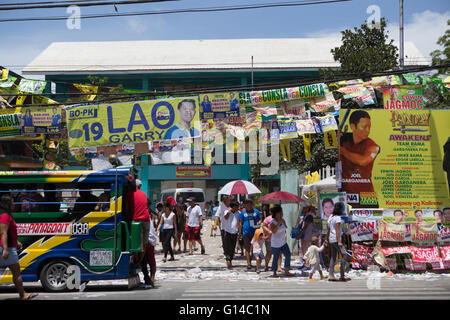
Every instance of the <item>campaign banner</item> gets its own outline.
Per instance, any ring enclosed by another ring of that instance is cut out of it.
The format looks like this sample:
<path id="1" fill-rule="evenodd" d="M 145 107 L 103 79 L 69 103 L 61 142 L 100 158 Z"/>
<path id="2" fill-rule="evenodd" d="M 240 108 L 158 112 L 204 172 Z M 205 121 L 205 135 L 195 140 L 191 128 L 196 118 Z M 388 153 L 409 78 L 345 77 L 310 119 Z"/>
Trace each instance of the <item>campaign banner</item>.
<path id="1" fill-rule="evenodd" d="M 316 112 L 334 112 L 339 106 L 332 93 L 333 92 L 327 92 L 324 96 L 320 96 L 312 98 L 305 100 L 311 109 Z"/>
<path id="2" fill-rule="evenodd" d="M 411 251 L 412 259 L 413 261 L 426 262 L 439 262 L 441 258 L 440 257 L 438 249 L 436 246 L 420 246 L 422 247 L 415 246 L 411 246 Z"/>
<path id="3" fill-rule="evenodd" d="M 280 112 L 280 115 L 285 116 L 293 116 L 300 117 L 307 116 L 308 111 L 306 110 L 306 106 L 304 101 L 302 100 L 296 99 L 294 100 L 284 101 L 277 104 L 277 108 Z"/>
<path id="4" fill-rule="evenodd" d="M 359 203 L 352 203 L 352 208 L 418 209 L 440 208 L 450 206 L 450 197 L 449 184 L 446 173 L 443 169 L 443 148 L 450 134 L 450 110 L 403 111 L 378 109 L 374 110 L 347 110 L 340 110 L 342 134 L 339 151 L 342 164 L 342 191 L 359 195 Z"/>
<path id="5" fill-rule="evenodd" d="M 238 92 L 224 92 L 222 93 L 213 93 L 203 94 L 199 95 L 200 107 L 200 119 L 205 120 L 219 118 L 219 119 L 223 118 L 238 117 L 240 116 L 240 107 L 238 98 Z"/>
<path id="6" fill-rule="evenodd" d="M 346 200 L 346 193 L 344 192 L 337 192 L 333 193 L 320 193 L 319 196 L 320 207 L 321 217 L 324 220 L 328 221 L 328 220 L 332 214 L 336 203 L 339 202 L 343 203 L 345 208 L 345 211 L 342 216 L 348 216 L 348 212 Z"/>
<path id="7" fill-rule="evenodd" d="M 438 239 L 438 231 L 437 224 L 435 223 L 415 223 L 411 225 L 411 241 L 414 242 L 418 243 L 423 242 L 436 242 Z"/>
<path id="8" fill-rule="evenodd" d="M 47 83 L 46 81 L 35 80 L 29 79 L 21 79 L 17 89 L 19 91 L 27 93 L 42 94 L 44 90 Z"/>
<path id="9" fill-rule="evenodd" d="M 389 247 L 381 248 L 382 251 L 385 256 L 388 256 L 394 254 L 406 254 L 411 253 L 411 247 L 409 246 L 397 246 L 395 247 Z"/>
<path id="10" fill-rule="evenodd" d="M 3 80 L 5 81 L 0 81 L 0 88 L 8 88 L 12 87 L 15 82 L 16 82 L 17 78 L 12 76 L 8 75 L 7 79 Z"/>
<path id="11" fill-rule="evenodd" d="M 380 220 L 378 223 L 378 239 L 384 241 L 399 241 L 397 242 L 406 241 L 410 241 L 410 231 L 409 224 L 387 223 Z"/>
<path id="12" fill-rule="evenodd" d="M 299 87 L 292 87 L 294 88 L 273 89 L 269 90 L 253 91 L 239 92 L 239 105 L 253 105 L 268 104 L 285 101 L 296 99 L 299 99 L 300 97 Z"/>
<path id="13" fill-rule="evenodd" d="M 373 221 L 361 222 L 355 221 L 349 223 L 349 231 L 353 242 L 354 241 L 369 241 L 374 240 L 374 235 L 378 235 L 377 225 L 377 221 Z"/>
<path id="14" fill-rule="evenodd" d="M 440 248 L 441 253 L 442 257 L 442 260 L 447 261 L 447 262 L 450 261 L 450 245 L 441 245 Z"/>
<path id="15" fill-rule="evenodd" d="M 360 264 L 361 263 L 367 266 L 370 262 L 369 257 L 373 252 L 374 248 L 372 247 L 364 246 L 359 244 L 353 243 L 352 242 L 352 247 L 353 255 L 356 261 L 352 261 L 352 268 L 354 269 L 358 269 L 362 267 Z"/>
<path id="16" fill-rule="evenodd" d="M 297 121 L 292 119 L 290 120 L 278 120 L 279 132 L 279 139 L 281 140 L 286 139 L 297 138 L 298 136 L 296 122 Z"/>
<path id="17" fill-rule="evenodd" d="M 198 101 L 197 97 L 189 97 L 185 98 L 172 98 L 156 100 L 85 106 L 81 107 L 67 108 L 67 114 L 69 143 L 70 149 L 89 146 L 102 146 L 153 141 L 200 137 L 200 127 Z"/>
<path id="18" fill-rule="evenodd" d="M 323 83 L 318 83 L 320 84 L 315 84 L 289 88 L 275 89 L 268 90 L 256 91 L 239 92 L 239 105 L 258 105 L 263 104 L 278 103 L 283 101 L 287 101 L 291 100 L 300 99 L 304 100 L 313 98 L 323 96 L 328 92 L 327 86 Z"/>
<path id="19" fill-rule="evenodd" d="M 352 221 L 363 221 L 361 222 L 367 221 L 374 220 L 378 221 L 383 219 L 383 210 L 381 209 L 351 209 L 350 212 L 350 217 Z M 352 195 L 347 194 L 347 202 L 351 204 L 350 200 Z"/>
<path id="20" fill-rule="evenodd" d="M 22 120 L 21 118 L 22 132 L 24 134 L 31 134 L 35 133 L 48 134 L 58 133 L 61 132 L 62 116 L 61 112 L 61 108 L 55 107 L 23 107 L 22 110 Z"/>
<path id="21" fill-rule="evenodd" d="M 176 169 L 176 178 L 200 178 L 211 177 L 211 166 L 177 166 Z"/>
<path id="22" fill-rule="evenodd" d="M 303 120 L 296 120 L 296 124 L 298 135 L 310 134 L 311 133 L 316 133 L 316 131 L 314 127 L 314 125 L 311 119 L 305 119 Z"/>
<path id="23" fill-rule="evenodd" d="M 450 242 L 450 228 L 449 226 L 439 225 L 438 228 L 438 241 L 443 242 Z"/>
<path id="24" fill-rule="evenodd" d="M 320 117 L 316 117 L 319 121 L 321 129 L 324 132 L 338 130 L 336 119 L 335 120 L 334 116 L 328 115 L 326 116 Z"/>
<path id="25" fill-rule="evenodd" d="M 21 113 L 6 113 L 4 114 L 0 114 L 0 137 L 4 137 L 17 136 L 21 135 Z"/>
<path id="26" fill-rule="evenodd" d="M 423 110 L 423 100 L 422 85 L 397 85 L 395 86 L 386 86 L 382 88 L 384 109 L 387 110 Z"/>
<path id="27" fill-rule="evenodd" d="M 324 139 L 325 149 L 331 149 L 338 148 L 336 131 L 327 131 L 325 132 L 324 133 Z"/>

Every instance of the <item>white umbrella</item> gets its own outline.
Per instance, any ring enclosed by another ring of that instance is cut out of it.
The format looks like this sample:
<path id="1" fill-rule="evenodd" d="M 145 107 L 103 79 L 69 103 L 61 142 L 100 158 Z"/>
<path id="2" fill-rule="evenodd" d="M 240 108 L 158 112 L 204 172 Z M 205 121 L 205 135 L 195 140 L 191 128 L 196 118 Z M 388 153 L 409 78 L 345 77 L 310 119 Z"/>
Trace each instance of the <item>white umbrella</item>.
<path id="1" fill-rule="evenodd" d="M 237 181 L 232 181 L 226 184 L 219 192 L 219 194 L 231 195 L 238 194 L 252 194 L 261 193 L 261 191 L 252 183 L 248 181 L 242 180 L 235 180 Z"/>

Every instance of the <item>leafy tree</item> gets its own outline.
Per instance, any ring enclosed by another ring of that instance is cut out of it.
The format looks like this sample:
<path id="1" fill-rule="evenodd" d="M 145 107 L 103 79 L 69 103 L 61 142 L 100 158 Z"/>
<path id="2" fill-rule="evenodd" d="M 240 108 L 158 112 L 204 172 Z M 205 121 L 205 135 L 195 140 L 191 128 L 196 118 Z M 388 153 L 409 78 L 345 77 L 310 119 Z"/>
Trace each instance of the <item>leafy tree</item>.
<path id="1" fill-rule="evenodd" d="M 450 64 L 450 29 L 447 29 L 444 35 L 438 38 L 437 44 L 443 47 L 442 51 L 438 49 L 430 53 L 430 54 L 432 58 L 432 64 L 433 66 L 442 65 L 446 65 Z M 439 73 L 441 74 L 445 74 L 449 71 L 449 67 L 445 67 L 441 69 L 439 69 Z M 447 25 L 450 26 L 450 18 L 447 22 Z"/>
<path id="2" fill-rule="evenodd" d="M 382 18 L 378 27 L 371 27 L 366 24 L 362 24 L 360 28 L 354 27 L 353 30 L 348 29 L 341 32 L 342 36 L 342 45 L 331 50 L 334 60 L 340 62 L 340 67 L 337 73 L 352 74 L 360 74 L 378 71 L 384 71 L 393 69 L 398 66 L 398 49 L 393 43 L 393 39 L 390 40 L 386 30 L 386 20 Z"/>
<path id="3" fill-rule="evenodd" d="M 425 107 L 429 108 L 433 108 L 448 107 L 450 104 L 450 95 L 448 90 L 440 84 L 435 83 L 432 81 L 428 83 L 426 88 L 424 88 Z M 450 65 L 450 29 L 447 29 L 443 36 L 439 37 L 437 43 L 439 45 L 444 48 L 441 50 L 437 49 L 430 53 L 430 55 L 432 58 L 432 66 L 445 65 Z M 449 72 L 449 66 L 445 67 L 439 68 L 437 72 L 434 76 L 445 75 Z M 450 26 L 450 18 L 447 22 L 447 25 Z"/>

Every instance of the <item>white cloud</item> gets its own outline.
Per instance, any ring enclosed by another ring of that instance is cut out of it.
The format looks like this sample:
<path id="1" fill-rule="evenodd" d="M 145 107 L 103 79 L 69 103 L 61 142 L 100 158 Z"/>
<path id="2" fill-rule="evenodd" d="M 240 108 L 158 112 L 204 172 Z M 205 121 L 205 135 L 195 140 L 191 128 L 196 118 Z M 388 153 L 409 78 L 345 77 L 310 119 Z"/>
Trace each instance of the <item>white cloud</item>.
<path id="1" fill-rule="evenodd" d="M 450 19 L 450 11 L 442 13 L 434 12 L 427 10 L 421 13 L 414 13 L 412 16 L 412 20 L 409 24 L 404 24 L 404 41 L 407 42 L 409 41 L 414 43 L 414 44 L 424 57 L 430 61 L 430 53 L 434 50 L 440 48 L 436 43 L 439 37 L 443 35 L 447 28 L 447 20 Z M 389 36 L 397 42 L 399 39 L 399 23 L 390 23 L 388 26 Z"/>
<path id="2" fill-rule="evenodd" d="M 146 18 L 138 17 L 130 17 L 126 19 L 126 23 L 127 31 L 133 33 L 137 36 L 145 35 L 146 37 L 155 38 L 161 38 L 165 33 L 167 28 L 167 24 L 165 20 L 161 17 L 155 17 L 151 16 Z"/>
<path id="3" fill-rule="evenodd" d="M 439 47 L 436 43 L 439 37 L 443 35 L 448 27 L 447 26 L 447 20 L 450 19 L 450 11 L 440 13 L 427 10 L 423 12 L 412 14 L 412 21 L 404 24 L 404 30 L 405 52 L 406 54 L 407 47 L 406 42 L 412 42 L 424 58 L 429 62 L 431 61 L 430 54 L 434 49 L 439 49 Z M 340 27 L 337 32 L 336 29 L 325 29 L 312 32 L 305 36 L 309 38 L 317 38 L 328 37 L 341 39 L 341 35 L 340 31 L 354 27 Z M 388 23 L 387 28 L 389 38 L 394 40 L 398 45 L 399 37 L 399 23 Z"/>

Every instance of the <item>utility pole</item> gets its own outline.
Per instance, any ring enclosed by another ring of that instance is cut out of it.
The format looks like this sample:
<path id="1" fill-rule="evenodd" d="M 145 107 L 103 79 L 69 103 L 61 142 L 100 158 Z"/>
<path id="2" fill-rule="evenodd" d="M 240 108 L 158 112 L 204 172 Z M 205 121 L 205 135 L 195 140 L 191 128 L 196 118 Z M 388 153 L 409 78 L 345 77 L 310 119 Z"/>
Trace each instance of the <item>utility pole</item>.
<path id="1" fill-rule="evenodd" d="M 251 56 L 251 81 L 252 89 L 254 84 L 253 75 L 253 56 Z"/>
<path id="2" fill-rule="evenodd" d="M 403 23 L 404 25 L 403 16 L 403 0 L 399 0 L 400 14 L 400 25 L 399 23 L 400 29 L 400 35 L 399 39 L 400 45 L 400 55 L 399 59 L 400 67 L 402 70 L 404 67 L 404 30 Z"/>

